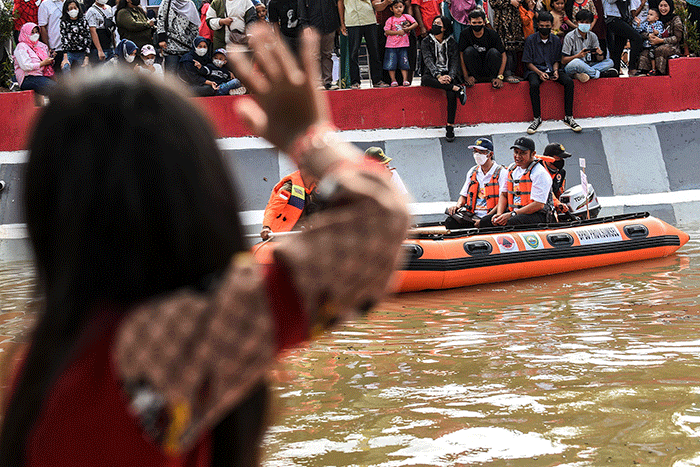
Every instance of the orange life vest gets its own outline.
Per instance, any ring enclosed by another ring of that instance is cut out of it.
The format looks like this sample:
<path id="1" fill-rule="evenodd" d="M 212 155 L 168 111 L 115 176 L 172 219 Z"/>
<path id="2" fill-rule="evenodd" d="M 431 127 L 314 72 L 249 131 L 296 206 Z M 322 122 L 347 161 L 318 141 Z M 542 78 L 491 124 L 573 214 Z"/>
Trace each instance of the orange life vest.
<path id="1" fill-rule="evenodd" d="M 531 201 L 530 197 L 532 184 L 531 176 L 531 172 L 536 165 L 541 163 L 540 159 L 535 159 L 528 167 L 525 172 L 517 182 L 517 190 L 515 187 L 515 181 L 513 178 L 513 173 L 517 166 L 514 162 L 508 169 L 507 189 L 508 197 L 508 208 L 510 212 L 528 205 Z M 520 197 L 519 203 L 515 204 L 515 198 L 516 196 Z"/>
<path id="2" fill-rule="evenodd" d="M 499 180 L 500 172 L 503 167 L 498 164 L 491 178 L 486 184 L 484 188 L 485 190 L 486 203 L 487 211 L 489 211 L 498 205 L 499 195 Z M 475 212 L 479 191 L 479 183 L 477 179 L 477 171 L 481 169 L 477 164 L 472 172 L 468 189 L 468 197 L 465 205 L 471 213 Z"/>
<path id="3" fill-rule="evenodd" d="M 305 187 L 299 171 L 295 171 L 282 179 L 273 189 L 264 214 L 263 225 L 270 228 L 274 232 L 278 232 L 291 231 L 300 219 L 307 201 L 307 194 L 312 190 Z M 291 193 L 281 189 L 289 180 L 292 184 Z"/>

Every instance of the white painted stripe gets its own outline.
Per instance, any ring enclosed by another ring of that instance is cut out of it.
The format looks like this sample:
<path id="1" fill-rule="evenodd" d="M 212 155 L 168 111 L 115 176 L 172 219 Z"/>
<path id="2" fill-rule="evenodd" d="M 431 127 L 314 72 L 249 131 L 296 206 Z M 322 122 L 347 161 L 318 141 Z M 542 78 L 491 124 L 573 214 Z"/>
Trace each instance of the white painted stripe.
<path id="1" fill-rule="evenodd" d="M 20 151 L 0 151 L 0 164 L 22 164 L 27 162 L 28 155 L 28 151 L 22 150 Z"/>
<path id="2" fill-rule="evenodd" d="M 607 208 L 643 206 L 665 204 L 693 203 L 700 202 L 700 190 L 684 190 L 686 191 L 606 197 L 598 197 L 601 206 Z M 438 202 L 409 203 L 409 210 L 412 215 L 428 215 L 443 214 L 447 207 L 454 205 L 453 201 Z M 27 238 L 26 224 L 5 224 L 0 226 L 0 240 Z M 251 226 L 260 225 L 264 214 L 264 210 L 241 211 L 240 216 L 243 226 Z"/>

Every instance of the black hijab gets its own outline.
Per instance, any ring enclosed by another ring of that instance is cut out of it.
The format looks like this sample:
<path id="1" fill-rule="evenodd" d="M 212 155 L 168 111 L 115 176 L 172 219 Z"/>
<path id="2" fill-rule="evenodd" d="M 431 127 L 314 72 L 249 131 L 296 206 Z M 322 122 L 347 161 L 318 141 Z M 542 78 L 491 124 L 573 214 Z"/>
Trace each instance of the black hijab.
<path id="1" fill-rule="evenodd" d="M 674 10 L 675 9 L 673 0 L 660 0 L 658 1 L 657 6 L 658 9 L 658 3 L 662 2 L 663 1 L 667 2 L 670 8 L 668 14 L 666 15 L 659 14 L 660 18 L 660 19 L 664 25 L 668 25 L 671 21 L 675 15 Z"/>

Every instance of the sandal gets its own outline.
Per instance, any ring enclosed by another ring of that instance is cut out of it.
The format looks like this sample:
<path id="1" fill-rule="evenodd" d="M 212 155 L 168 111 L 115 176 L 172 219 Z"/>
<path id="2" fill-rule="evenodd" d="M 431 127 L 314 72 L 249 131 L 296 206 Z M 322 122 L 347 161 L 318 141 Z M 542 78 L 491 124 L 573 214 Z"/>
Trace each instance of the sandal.
<path id="1" fill-rule="evenodd" d="M 510 75 L 506 77 L 505 77 L 504 81 L 511 84 L 516 84 L 520 82 L 521 80 L 515 76 L 511 75 Z"/>
<path id="2" fill-rule="evenodd" d="M 405 87 L 411 86 L 411 83 L 408 81 L 404 81 L 403 84 L 404 88 Z"/>
<path id="3" fill-rule="evenodd" d="M 391 83 L 391 87 L 396 87 L 398 86 L 398 82 L 396 81 L 392 81 Z"/>

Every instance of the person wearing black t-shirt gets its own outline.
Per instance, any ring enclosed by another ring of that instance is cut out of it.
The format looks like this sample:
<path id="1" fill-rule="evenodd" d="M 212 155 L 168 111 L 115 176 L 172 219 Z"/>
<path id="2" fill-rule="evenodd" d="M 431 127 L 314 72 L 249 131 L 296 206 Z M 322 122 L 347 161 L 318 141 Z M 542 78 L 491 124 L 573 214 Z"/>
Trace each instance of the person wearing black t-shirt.
<path id="1" fill-rule="evenodd" d="M 504 46 L 500 37 L 495 30 L 485 28 L 485 15 L 482 9 L 474 9 L 469 14 L 469 25 L 461 34 L 458 48 L 460 52 L 462 70 L 466 85 L 470 87 L 477 82 L 490 82 L 495 89 L 503 87 L 504 72 L 507 59 Z"/>
<path id="2" fill-rule="evenodd" d="M 270 0 L 268 7 L 268 17 L 270 22 L 278 27 L 279 31 L 295 54 L 298 52 L 298 44 L 300 29 L 300 24 L 298 14 L 298 4 L 297 0 Z"/>

